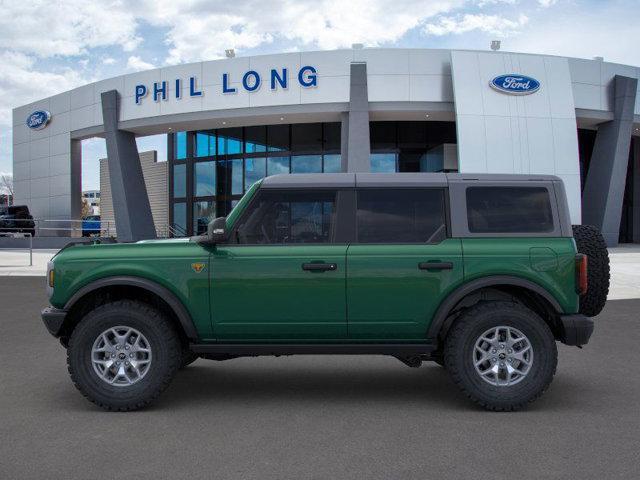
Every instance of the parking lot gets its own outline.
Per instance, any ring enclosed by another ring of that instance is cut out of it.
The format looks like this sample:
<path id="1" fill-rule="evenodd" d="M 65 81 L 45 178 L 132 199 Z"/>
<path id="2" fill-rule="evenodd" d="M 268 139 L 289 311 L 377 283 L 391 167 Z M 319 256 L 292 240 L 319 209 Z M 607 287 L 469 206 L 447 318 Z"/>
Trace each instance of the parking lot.
<path id="1" fill-rule="evenodd" d="M 493 478 L 530 478 L 629 479 L 638 477 L 640 440 L 640 321 L 640 300 L 613 300 L 599 317 L 592 341 L 582 350 L 561 345 L 556 379 L 544 397 L 524 412 L 495 414 L 476 408 L 461 395 L 441 367 L 429 364 L 413 370 L 392 358 L 366 356 L 253 358 L 218 362 L 199 360 L 181 373 L 152 409 L 131 413 L 105 413 L 81 397 L 67 377 L 64 349 L 45 331 L 38 314 L 46 302 L 43 277 L 0 277 L 0 470 L 0 478 L 101 478 L 360 479 Z"/>

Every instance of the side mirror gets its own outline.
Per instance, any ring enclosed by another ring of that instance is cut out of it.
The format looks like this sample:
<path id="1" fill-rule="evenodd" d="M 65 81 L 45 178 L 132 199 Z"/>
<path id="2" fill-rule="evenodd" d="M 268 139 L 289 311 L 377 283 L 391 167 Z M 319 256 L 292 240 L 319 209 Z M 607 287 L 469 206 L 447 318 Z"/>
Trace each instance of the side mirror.
<path id="1" fill-rule="evenodd" d="M 226 217 L 219 217 L 211 221 L 208 225 L 207 233 L 208 241 L 212 244 L 226 243 L 227 238 L 226 221 Z"/>

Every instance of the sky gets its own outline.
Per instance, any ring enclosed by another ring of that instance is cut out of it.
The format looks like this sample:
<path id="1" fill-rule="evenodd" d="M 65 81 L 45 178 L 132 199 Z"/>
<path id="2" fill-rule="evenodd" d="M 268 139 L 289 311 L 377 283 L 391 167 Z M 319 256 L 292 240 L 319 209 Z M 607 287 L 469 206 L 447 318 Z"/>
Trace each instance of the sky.
<path id="1" fill-rule="evenodd" d="M 225 49 L 234 48 L 237 56 L 243 56 L 304 50 L 326 50 L 349 47 L 354 43 L 375 47 L 488 49 L 491 39 L 501 39 L 503 51 L 541 53 L 588 58 L 601 56 L 607 61 L 640 66 L 640 1 L 634 0 L 261 0 L 66 0 L 0 0 L 0 173 L 12 173 L 12 108 L 102 79 L 161 66 L 223 58 Z M 83 189 L 98 188 L 98 159 L 106 156 L 103 139 L 83 141 Z M 139 139 L 140 150 L 158 149 L 159 159 L 166 159 L 166 138 L 159 136 Z"/>

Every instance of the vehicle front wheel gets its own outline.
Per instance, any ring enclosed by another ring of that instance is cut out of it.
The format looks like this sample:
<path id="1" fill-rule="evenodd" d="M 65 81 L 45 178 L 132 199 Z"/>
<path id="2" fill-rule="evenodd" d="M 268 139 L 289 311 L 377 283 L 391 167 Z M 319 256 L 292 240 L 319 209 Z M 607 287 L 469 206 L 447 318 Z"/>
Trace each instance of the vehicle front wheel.
<path id="1" fill-rule="evenodd" d="M 75 328 L 70 338 L 67 353 L 67 362 L 72 381 L 85 397 L 105 410 L 128 411 L 145 407 L 158 397 L 170 383 L 181 363 L 182 351 L 179 338 L 170 321 L 159 311 L 144 303 L 128 300 L 121 300 L 99 306 L 87 314 Z"/>
<path id="2" fill-rule="evenodd" d="M 446 338 L 444 356 L 446 368 L 453 380 L 471 400 L 489 410 L 500 411 L 513 411 L 522 408 L 542 395 L 552 381 L 557 365 L 557 349 L 554 337 L 549 327 L 537 314 L 520 304 L 512 302 L 484 302 L 473 307 L 463 314 L 454 325 Z"/>

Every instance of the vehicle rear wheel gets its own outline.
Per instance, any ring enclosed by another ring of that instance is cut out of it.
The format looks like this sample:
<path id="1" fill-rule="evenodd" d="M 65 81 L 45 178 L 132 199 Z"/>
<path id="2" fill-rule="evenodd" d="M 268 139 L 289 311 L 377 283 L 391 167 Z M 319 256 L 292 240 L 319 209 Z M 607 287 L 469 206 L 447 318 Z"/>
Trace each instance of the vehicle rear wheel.
<path id="1" fill-rule="evenodd" d="M 122 300 L 99 306 L 84 317 L 72 333 L 67 352 L 68 370 L 75 385 L 87 399 L 106 410 L 129 411 L 145 407 L 158 397 L 170 383 L 181 362 L 182 350 L 178 336 L 169 320 L 160 312 L 145 303 L 128 300 Z"/>
<path id="2" fill-rule="evenodd" d="M 520 304 L 512 302 L 484 302 L 471 308 L 458 319 L 446 338 L 444 358 L 447 370 L 453 380 L 471 400 L 489 410 L 498 411 L 513 411 L 522 408 L 542 395 L 552 381 L 557 365 L 557 349 L 554 337 L 548 326 L 537 314 Z"/>
<path id="3" fill-rule="evenodd" d="M 605 305 L 608 294 L 610 281 L 610 268 L 608 252 L 606 243 L 600 231 L 596 227 L 588 225 L 573 225 L 572 229 L 578 252 L 587 255 L 587 270 L 588 288 L 585 294 L 580 296 L 580 303 L 579 312 L 590 317 L 596 316 L 601 312 Z"/>

